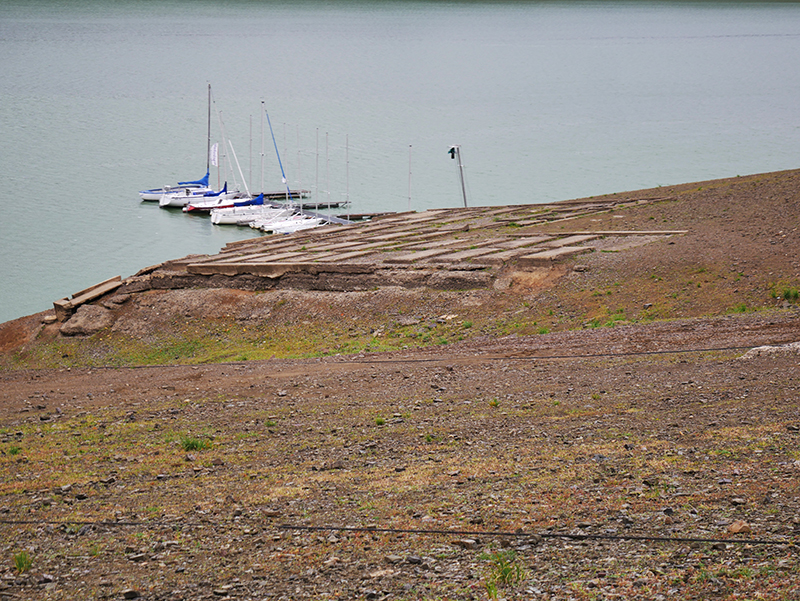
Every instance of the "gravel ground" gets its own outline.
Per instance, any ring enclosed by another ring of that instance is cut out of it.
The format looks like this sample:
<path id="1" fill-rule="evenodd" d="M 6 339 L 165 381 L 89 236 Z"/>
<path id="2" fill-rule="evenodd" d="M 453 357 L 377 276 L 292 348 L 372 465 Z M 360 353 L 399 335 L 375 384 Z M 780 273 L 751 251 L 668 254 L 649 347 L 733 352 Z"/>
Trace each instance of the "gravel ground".
<path id="1" fill-rule="evenodd" d="M 0 599 L 553 599 L 800 599 L 800 562 L 797 558 L 800 411 L 798 400 L 800 312 L 792 296 L 775 298 L 776 285 L 797 286 L 796 172 L 664 189 L 687 199 L 595 218 L 601 230 L 612 220 L 640 228 L 655 220 L 691 232 L 668 242 L 581 257 L 582 266 L 539 288 L 443 293 L 380 291 L 357 297 L 364 301 L 359 327 L 374 330 L 393 303 L 416 304 L 415 328 L 450 313 L 476 320 L 471 337 L 442 346 L 317 357 L 187 365 L 37 368 L 32 358 L 62 341 L 32 316 L 0 327 L 6 362 L 0 380 Z M 135 298 L 119 309 L 127 325 L 142 340 L 187 317 L 183 291 Z M 285 326 L 297 323 L 304 298 L 316 308 L 312 321 L 334 320 L 317 293 L 281 294 L 283 313 L 270 313 Z M 585 327 L 588 320 L 616 315 L 620 305 L 626 318 L 612 320 L 614 327 Z M 529 329 L 489 326 L 486 317 L 502 316 Z M 101 337 L 78 343 L 102 354 Z M 665 314 L 639 319 L 647 303 Z M 747 198 L 758 198 L 757 217 L 746 203 Z M 25 364 L 8 359 L 22 347 Z M 338 319 L 352 320 L 337 304 Z M 547 319 L 547 333 L 534 333 Z"/>

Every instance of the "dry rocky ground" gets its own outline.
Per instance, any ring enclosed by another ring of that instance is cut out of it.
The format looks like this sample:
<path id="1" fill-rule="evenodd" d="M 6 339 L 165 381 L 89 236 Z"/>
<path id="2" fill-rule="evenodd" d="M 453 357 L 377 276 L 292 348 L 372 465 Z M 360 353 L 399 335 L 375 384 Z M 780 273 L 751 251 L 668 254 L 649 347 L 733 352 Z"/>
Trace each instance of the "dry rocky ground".
<path id="1" fill-rule="evenodd" d="M 797 305 L 800 171 L 660 188 L 664 202 L 584 217 L 568 226 L 574 229 L 685 229 L 688 233 L 613 252 L 598 251 L 556 266 L 544 277 L 510 272 L 503 287 L 462 291 L 387 288 L 355 293 L 206 290 L 149 291 L 103 302 L 114 310 L 114 325 L 88 338 L 65 337 L 38 315 L 0 325 L 0 599 L 579 599 L 800 599 L 800 561 L 797 557 L 800 418 L 800 312 Z"/>

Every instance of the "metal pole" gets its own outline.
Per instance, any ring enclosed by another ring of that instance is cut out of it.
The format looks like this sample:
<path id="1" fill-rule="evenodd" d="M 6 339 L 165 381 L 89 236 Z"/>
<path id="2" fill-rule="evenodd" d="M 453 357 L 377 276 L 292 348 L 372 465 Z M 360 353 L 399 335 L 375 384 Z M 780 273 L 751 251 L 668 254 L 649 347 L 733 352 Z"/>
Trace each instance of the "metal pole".
<path id="1" fill-rule="evenodd" d="M 464 177 L 462 160 L 461 159 L 460 146 L 456 146 L 456 152 L 458 159 L 458 164 L 460 176 L 461 184 L 464 206 L 466 209 L 467 205 L 467 198 L 466 194 Z"/>
<path id="2" fill-rule="evenodd" d="M 293 198 L 290 194 L 290 187 L 284 172 L 283 177 L 284 183 L 286 186 L 287 202 L 293 205 Z M 284 156 L 287 156 L 286 141 L 286 124 L 285 121 L 283 125 L 284 135 Z"/>
<path id="3" fill-rule="evenodd" d="M 262 99 L 261 125 L 261 188 L 260 186 L 262 195 L 264 191 L 264 155 L 265 157 L 264 148 L 264 126 L 265 103 Z"/>
<path id="4" fill-rule="evenodd" d="M 250 161 L 249 172 L 249 176 L 250 188 L 253 184 L 252 179 L 252 165 L 253 163 L 252 158 L 253 150 L 252 127 L 252 115 L 250 115 L 249 126 L 250 124 L 250 149 L 249 147 L 250 154 L 249 163 Z"/>
<path id="5" fill-rule="evenodd" d="M 328 201 L 328 207 L 330 207 L 330 196 L 329 173 L 329 153 L 328 136 L 328 132 L 326 132 L 326 136 L 325 140 L 326 146 L 326 186 L 327 190 L 326 190 Z"/>
<path id="6" fill-rule="evenodd" d="M 211 86 L 209 82 L 208 87 L 208 111 L 207 144 L 207 172 L 211 171 L 210 170 L 210 158 L 211 136 L 210 130 L 211 128 Z"/>
<path id="7" fill-rule="evenodd" d="M 411 168 L 411 157 L 412 145 L 409 145 L 409 157 L 408 180 L 408 211 L 411 212 L 411 177 L 412 173 Z"/>
<path id="8" fill-rule="evenodd" d="M 302 179 L 301 166 L 300 145 L 299 124 L 296 125 L 297 147 L 297 166 L 298 170 L 297 175 L 299 205 L 302 209 L 303 204 Z"/>

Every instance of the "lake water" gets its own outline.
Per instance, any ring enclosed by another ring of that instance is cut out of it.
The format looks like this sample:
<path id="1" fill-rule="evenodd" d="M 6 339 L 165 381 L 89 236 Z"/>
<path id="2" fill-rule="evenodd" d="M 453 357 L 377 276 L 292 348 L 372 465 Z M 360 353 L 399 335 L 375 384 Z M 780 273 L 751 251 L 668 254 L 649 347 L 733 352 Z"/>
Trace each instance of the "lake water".
<path id="1" fill-rule="evenodd" d="M 462 205 L 456 165 L 446 153 L 452 143 L 461 145 L 470 205 L 546 202 L 612 192 L 798 167 L 800 152 L 800 4 L 788 3 L 329 1 L 288 2 L 147 0 L 6 2 L 0 3 L 0 187 L 4 212 L 0 225 L 0 322 L 46 309 L 56 300 L 114 275 L 128 276 L 149 265 L 193 253 L 214 253 L 231 240 L 253 237 L 253 230 L 212 226 L 207 220 L 139 201 L 138 190 L 201 177 L 206 169 L 207 85 L 214 91 L 213 138 L 220 140 L 220 116 L 249 186 L 281 189 L 280 172 L 268 128 L 262 139 L 262 100 L 267 108 L 289 182 L 317 192 L 320 199 L 350 200 L 355 213 Z"/>

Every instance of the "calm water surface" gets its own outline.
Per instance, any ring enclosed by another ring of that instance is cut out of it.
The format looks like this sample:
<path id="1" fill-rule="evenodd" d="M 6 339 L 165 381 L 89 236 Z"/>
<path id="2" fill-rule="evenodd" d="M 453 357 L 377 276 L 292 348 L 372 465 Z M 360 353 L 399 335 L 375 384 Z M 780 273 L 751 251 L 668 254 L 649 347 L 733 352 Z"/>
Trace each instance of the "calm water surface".
<path id="1" fill-rule="evenodd" d="M 46 309 L 55 300 L 114 275 L 127 276 L 148 265 L 194 253 L 216 252 L 229 241 L 253 236 L 253 230 L 212 226 L 209 221 L 139 202 L 137 190 L 202 176 L 206 166 L 207 84 L 212 84 L 214 100 L 213 138 L 220 140 L 220 119 L 235 149 L 245 179 L 252 188 L 280 189 L 280 172 L 267 128 L 263 173 L 261 167 L 261 101 L 266 102 L 289 183 L 316 191 L 320 199 L 351 200 L 354 213 L 461 205 L 456 166 L 446 152 L 451 144 L 461 144 L 471 205 L 538 203 L 617 191 L 797 167 L 800 150 L 800 5 L 794 3 L 524 2 L 226 2 L 131 0 L 94 2 L 3 2 L 0 6 L 0 131 L 3 147 L 0 180 L 4 217 L 0 223 L 0 322 Z"/>

